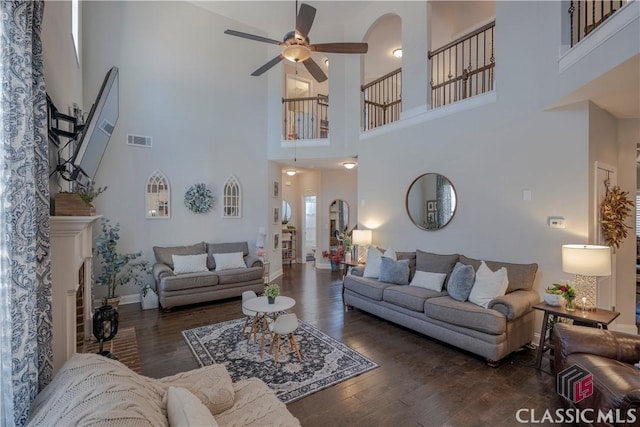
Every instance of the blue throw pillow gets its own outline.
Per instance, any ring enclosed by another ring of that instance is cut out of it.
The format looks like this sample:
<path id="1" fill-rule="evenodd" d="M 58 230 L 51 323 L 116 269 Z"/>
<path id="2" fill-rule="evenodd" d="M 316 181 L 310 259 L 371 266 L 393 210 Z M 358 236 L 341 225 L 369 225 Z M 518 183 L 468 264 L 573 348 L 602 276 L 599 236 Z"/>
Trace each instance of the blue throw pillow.
<path id="1" fill-rule="evenodd" d="M 454 299 L 463 302 L 467 300 L 471 292 L 475 279 L 475 271 L 471 265 L 467 265 L 457 262 L 448 280 L 447 289 L 448 294 Z"/>
<path id="2" fill-rule="evenodd" d="M 409 266 L 410 259 L 400 260 L 396 261 L 390 258 L 383 256 L 382 259 L 380 269 L 379 281 L 401 285 L 409 285 L 409 275 L 410 271 Z"/>

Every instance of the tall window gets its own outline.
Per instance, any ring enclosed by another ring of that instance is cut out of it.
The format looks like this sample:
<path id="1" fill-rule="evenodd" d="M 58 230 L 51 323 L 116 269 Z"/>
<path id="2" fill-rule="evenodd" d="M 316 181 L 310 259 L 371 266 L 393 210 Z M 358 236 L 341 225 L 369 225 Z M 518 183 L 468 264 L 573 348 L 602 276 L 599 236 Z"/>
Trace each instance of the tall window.
<path id="1" fill-rule="evenodd" d="M 241 189 L 238 180 L 232 175 L 225 183 L 223 191 L 223 217 L 230 218 L 241 218 Z"/>
<path id="2" fill-rule="evenodd" d="M 75 53 L 78 67 L 80 63 L 79 50 L 79 0 L 71 0 L 71 30 Z"/>

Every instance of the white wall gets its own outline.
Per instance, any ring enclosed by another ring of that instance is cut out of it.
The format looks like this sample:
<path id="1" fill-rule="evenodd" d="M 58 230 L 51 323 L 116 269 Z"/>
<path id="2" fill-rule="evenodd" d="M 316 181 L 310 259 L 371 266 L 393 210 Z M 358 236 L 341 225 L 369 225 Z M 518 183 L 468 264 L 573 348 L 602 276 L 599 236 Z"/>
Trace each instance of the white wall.
<path id="1" fill-rule="evenodd" d="M 51 98 L 59 112 L 65 114 L 70 114 L 69 109 L 74 103 L 87 113 L 91 105 L 84 106 L 82 92 L 82 69 L 76 58 L 74 47 L 71 35 L 71 1 L 47 1 L 45 7 L 42 32 L 44 70 L 46 91 Z M 54 168 L 58 161 L 57 154 L 60 149 L 66 159 L 68 153 L 62 148 L 69 140 L 62 136 L 60 148 L 49 143 L 49 155 L 50 169 Z M 67 182 L 55 174 L 50 181 L 51 193 L 69 190 Z M 62 120 L 60 124 L 66 130 L 70 130 Z"/>
<path id="2" fill-rule="evenodd" d="M 495 101 L 488 94 L 483 106 L 463 110 L 465 103 L 446 109 L 440 109 L 388 127 L 385 131 L 366 133 L 361 139 L 358 150 L 359 164 L 358 186 L 359 222 L 374 230 L 374 244 L 402 250 L 420 249 L 440 253 L 459 253 L 478 258 L 516 262 L 535 262 L 539 264 L 536 287 L 540 292 L 554 281 L 573 278 L 561 270 L 561 244 L 590 241 L 592 231 L 590 216 L 593 211 L 591 171 L 596 160 L 618 163 L 617 150 L 590 148 L 590 143 L 608 145 L 607 141 L 596 141 L 590 130 L 590 108 L 584 103 L 549 112 L 543 111 L 548 101 L 562 97 L 570 89 L 557 83 L 565 78 L 558 70 L 557 61 L 560 44 L 560 8 L 556 2 L 496 2 L 496 49 L 497 75 Z M 404 207 L 405 192 L 414 178 L 425 172 L 437 172 L 449 177 L 457 191 L 459 204 L 457 214 L 445 229 L 435 232 L 417 230 L 407 217 Z M 411 34 L 413 30 L 404 10 L 397 10 L 385 3 L 371 5 L 362 16 L 373 19 L 381 7 L 403 16 L 403 34 Z M 548 216 L 563 216 L 568 226 L 562 230 L 548 228 Z M 624 312 L 618 323 L 633 323 L 634 309 L 625 305 L 616 307 Z M 404 89 L 422 84 L 422 80 L 403 74 Z M 619 262 L 620 268 L 627 269 L 632 265 L 624 256 Z M 531 190 L 531 201 L 523 200 L 523 190 Z M 612 132 L 607 133 L 609 139 L 616 141 L 615 120 Z M 359 17 L 358 21 L 364 27 L 368 19 Z M 357 23 L 351 30 L 359 31 Z"/>
<path id="3" fill-rule="evenodd" d="M 331 57 L 331 134 L 330 145 L 296 149 L 299 158 L 328 158 L 358 154 L 357 199 L 352 188 L 345 196 L 352 207 L 357 206 L 359 226 L 374 229 L 374 243 L 403 250 L 421 249 L 441 253 L 459 253 L 478 258 L 539 264 L 536 287 L 539 291 L 554 281 L 572 278 L 561 270 L 560 245 L 590 240 L 591 184 L 589 177 L 595 160 L 606 160 L 624 166 L 619 154 L 590 152 L 590 109 L 586 103 L 546 112 L 544 108 L 628 56 L 635 42 L 621 43 L 616 36 L 597 50 L 577 68 L 578 84 L 557 68 L 561 44 L 561 2 L 495 2 L 497 79 L 495 93 L 448 108 L 426 112 L 426 65 L 403 74 L 403 85 L 412 110 L 424 112 L 382 130 L 360 135 L 360 101 L 361 61 L 356 54 Z M 294 158 L 294 148 L 281 145 L 282 74 L 274 71 L 256 79 L 248 74 L 273 56 L 273 51 L 263 45 L 223 35 L 222 30 L 229 27 L 247 31 L 218 16 L 179 2 L 85 3 L 84 94 L 89 103 L 106 71 L 112 64 L 121 67 L 121 117 L 97 179 L 111 188 L 96 202 L 101 213 L 123 224 L 122 248 L 126 250 L 143 249 L 148 257 L 153 244 L 180 244 L 203 240 L 254 240 L 258 227 L 269 224 L 268 242 L 281 226 L 271 222 L 272 208 L 282 202 L 270 196 L 271 180 L 281 178 L 280 166 L 264 161 Z M 449 225 L 438 233 L 418 230 L 407 217 L 404 206 L 405 191 L 416 176 L 426 172 L 438 172 L 450 178 L 458 193 L 458 211 Z M 333 40 L 361 40 L 378 17 L 393 12 L 402 18 L 402 34 L 419 34 L 405 54 L 427 55 L 427 8 L 421 2 L 367 2 L 338 28 L 338 22 L 329 23 Z M 186 187 L 201 180 L 215 187 L 218 198 L 221 184 L 233 172 L 244 186 L 244 214 L 241 220 L 221 220 L 219 206 L 212 215 L 197 216 L 186 211 L 181 202 Z M 171 220 L 143 220 L 143 182 L 156 167 L 167 174 L 174 189 Z M 341 187 L 329 187 L 346 181 L 323 174 L 315 181 L 312 174 L 301 174 L 300 193 L 318 193 L 319 254 L 327 220 L 321 217 Z M 127 132 L 154 136 L 153 150 L 130 148 L 123 144 Z M 618 124 L 618 144 L 637 142 L 638 124 Z M 568 227 L 560 230 L 547 227 L 548 216 L 564 216 Z M 625 323 L 633 316 L 630 304 L 619 304 Z M 628 270 L 631 258 L 626 251 L 619 261 Z M 421 63 L 415 58 L 403 58 L 403 65 Z M 531 190 L 532 200 L 523 200 L 523 190 Z M 241 49 L 247 55 L 228 55 Z M 424 49 L 416 40 L 424 40 Z"/>
<path id="4" fill-rule="evenodd" d="M 84 2 L 84 90 L 87 105 L 92 101 L 107 70 L 115 64 L 120 70 L 120 117 L 96 177 L 97 184 L 110 187 L 95 202 L 98 212 L 121 226 L 119 249 L 124 252 L 142 250 L 145 258 L 153 261 L 152 247 L 190 244 L 201 241 L 211 242 L 248 241 L 254 253 L 258 228 L 271 223 L 267 207 L 281 202 L 268 196 L 270 177 L 279 177 L 279 173 L 268 169 L 266 161 L 265 121 L 266 91 L 260 80 L 246 78 L 239 82 L 240 72 L 250 68 L 254 57 L 262 53 L 260 44 L 248 44 L 243 48 L 247 54 L 230 60 L 229 39 L 221 30 L 230 25 L 228 20 L 187 3 L 158 1 L 154 2 Z M 170 219 L 144 219 L 144 190 L 147 177 L 158 168 L 169 178 L 172 193 Z M 242 219 L 221 219 L 221 191 L 225 181 L 233 173 L 242 186 Z M 216 198 L 213 210 L 206 214 L 193 214 L 183 204 L 184 193 L 192 184 L 203 182 L 212 189 Z M 126 146 L 126 133 L 153 136 L 153 147 L 149 149 Z M 122 295 L 137 293 L 136 288 L 119 290 Z M 280 258 L 270 257 L 277 265 Z"/>

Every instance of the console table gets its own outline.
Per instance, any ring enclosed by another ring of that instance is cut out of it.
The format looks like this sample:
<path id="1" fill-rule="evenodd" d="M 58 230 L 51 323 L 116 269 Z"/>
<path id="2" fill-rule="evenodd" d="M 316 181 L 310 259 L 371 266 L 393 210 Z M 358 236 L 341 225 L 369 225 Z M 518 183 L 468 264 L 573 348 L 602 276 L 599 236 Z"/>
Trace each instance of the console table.
<path id="1" fill-rule="evenodd" d="M 609 324 L 615 320 L 621 314 L 617 312 L 601 309 L 589 311 L 583 311 L 578 308 L 574 311 L 567 311 L 564 305 L 558 306 L 552 306 L 545 303 L 540 303 L 533 306 L 533 308 L 544 312 L 536 361 L 536 368 L 540 371 L 543 354 L 549 350 L 553 350 L 554 346 L 546 337 L 548 321 L 550 316 L 567 318 L 571 319 L 577 324 L 594 327 L 599 327 L 603 329 L 607 329 Z"/>

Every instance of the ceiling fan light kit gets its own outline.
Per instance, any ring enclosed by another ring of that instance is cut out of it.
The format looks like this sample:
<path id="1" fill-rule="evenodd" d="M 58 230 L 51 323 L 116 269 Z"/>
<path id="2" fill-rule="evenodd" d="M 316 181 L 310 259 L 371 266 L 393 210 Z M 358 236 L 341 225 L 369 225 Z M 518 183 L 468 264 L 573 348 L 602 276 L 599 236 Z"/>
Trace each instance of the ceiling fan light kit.
<path id="1" fill-rule="evenodd" d="M 302 2 L 296 17 L 296 26 L 294 31 L 289 31 L 281 41 L 228 29 L 225 34 L 261 42 L 278 45 L 283 47 L 280 54 L 253 72 L 251 76 L 259 76 L 285 59 L 295 63 L 301 62 L 317 82 L 327 81 L 327 76 L 311 56 L 311 52 L 358 54 L 365 54 L 368 50 L 368 44 L 360 42 L 347 43 L 349 42 L 310 44 L 308 34 L 314 20 L 316 12 L 315 8 Z"/>
<path id="2" fill-rule="evenodd" d="M 282 54 L 284 58 L 290 61 L 295 63 L 299 62 L 303 62 L 310 58 L 311 54 L 310 49 L 303 45 L 292 44 L 292 45 L 287 46 L 283 49 Z"/>

